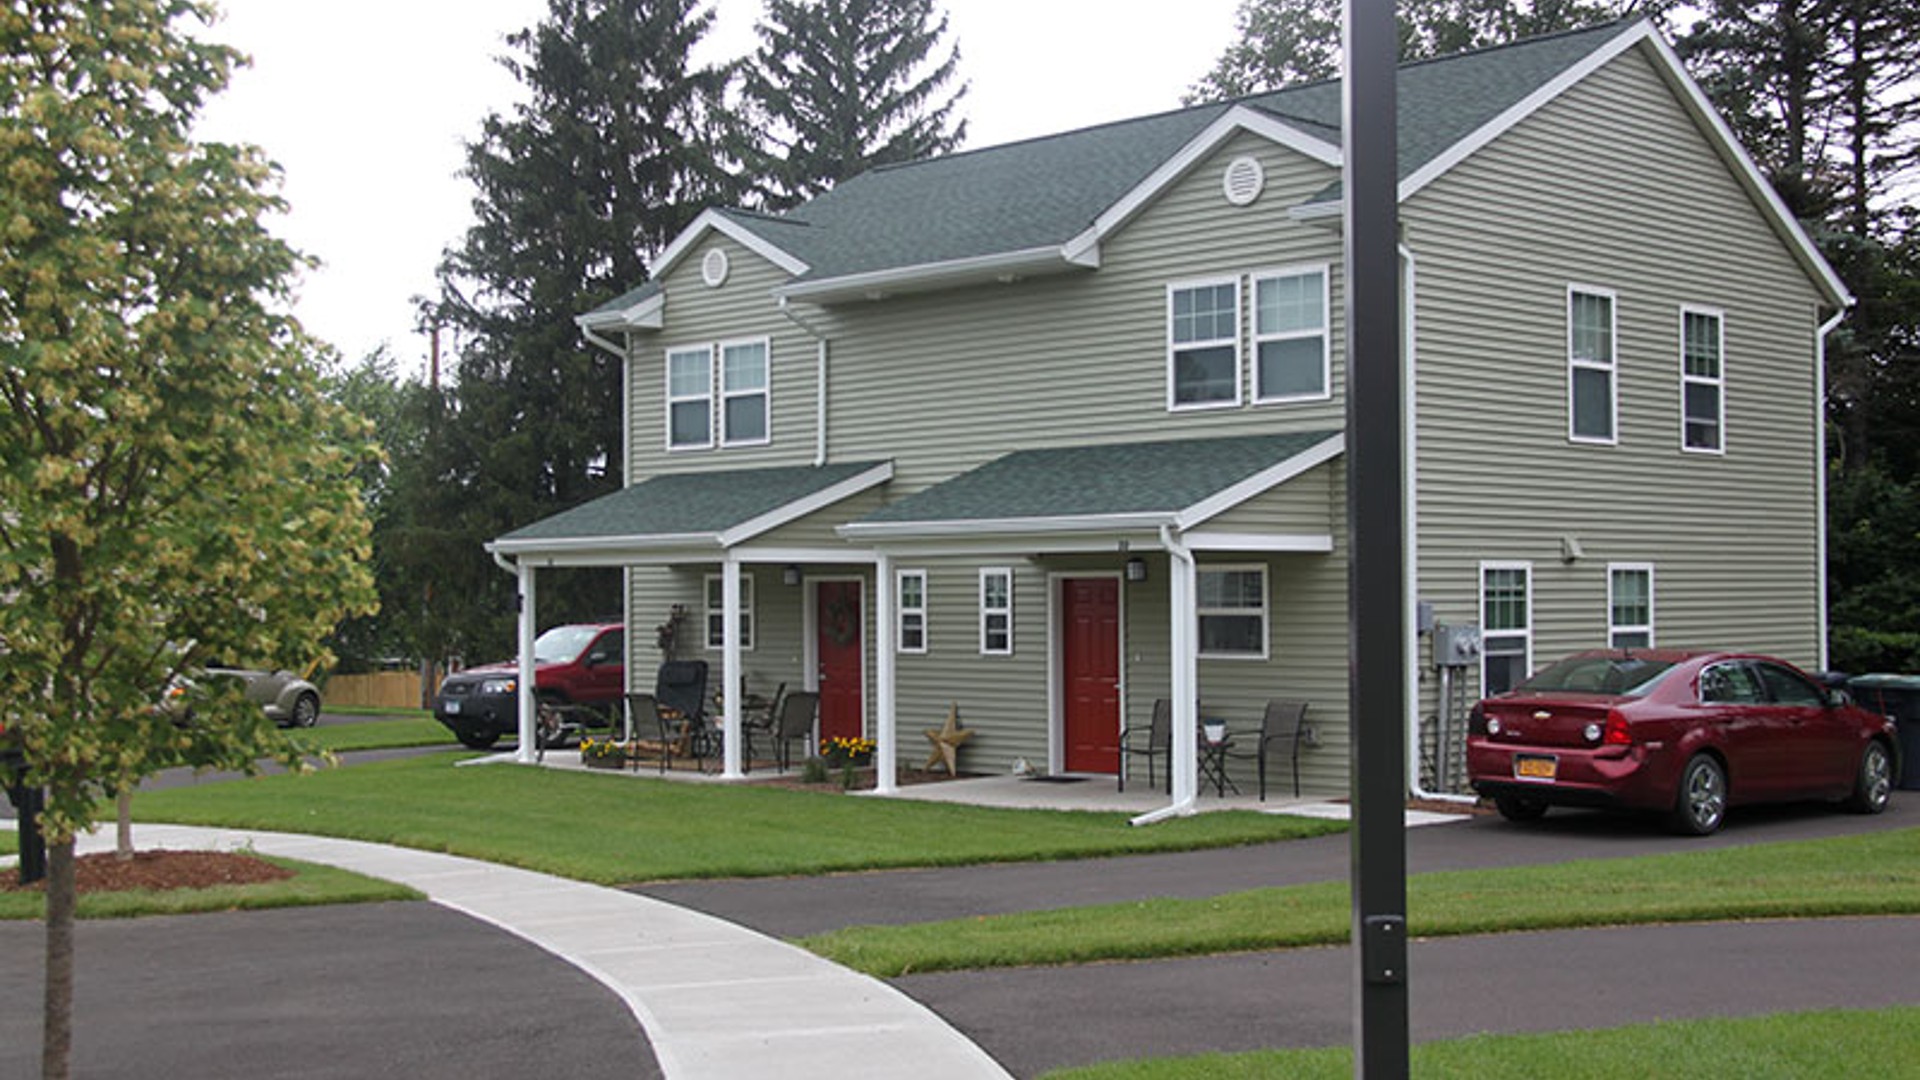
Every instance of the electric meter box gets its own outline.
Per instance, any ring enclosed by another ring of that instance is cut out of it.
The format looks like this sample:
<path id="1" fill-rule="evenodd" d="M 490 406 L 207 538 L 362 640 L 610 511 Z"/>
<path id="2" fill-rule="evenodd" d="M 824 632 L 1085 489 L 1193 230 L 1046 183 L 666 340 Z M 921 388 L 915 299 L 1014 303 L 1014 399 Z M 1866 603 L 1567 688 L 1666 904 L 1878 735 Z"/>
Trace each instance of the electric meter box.
<path id="1" fill-rule="evenodd" d="M 1436 624 L 1433 633 L 1433 650 L 1435 667 L 1456 667 L 1469 666 L 1477 663 L 1481 653 L 1481 628 L 1475 624 Z"/>

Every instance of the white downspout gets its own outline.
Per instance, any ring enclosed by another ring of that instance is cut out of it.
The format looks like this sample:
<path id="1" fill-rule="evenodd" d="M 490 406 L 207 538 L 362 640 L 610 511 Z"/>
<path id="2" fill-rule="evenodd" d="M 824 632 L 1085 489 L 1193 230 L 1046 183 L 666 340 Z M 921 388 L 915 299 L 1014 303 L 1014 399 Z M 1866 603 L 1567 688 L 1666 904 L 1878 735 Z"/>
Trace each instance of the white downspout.
<path id="1" fill-rule="evenodd" d="M 1195 644 L 1195 581 L 1197 570 L 1191 551 L 1175 537 L 1170 526 L 1160 527 L 1161 542 L 1169 554 L 1172 724 L 1171 739 L 1171 801 L 1166 807 L 1134 817 L 1129 823 L 1136 826 L 1152 824 L 1177 816 L 1187 816 L 1196 812 L 1197 788 L 1197 668 Z"/>
<path id="2" fill-rule="evenodd" d="M 1411 602 L 1416 602 L 1419 594 L 1418 555 L 1417 378 L 1417 256 L 1404 242 L 1397 246 L 1405 266 L 1402 297 L 1403 369 L 1402 440 L 1403 450 L 1404 502 L 1403 544 L 1405 555 L 1405 594 Z M 1414 798 L 1468 804 L 1477 801 L 1471 796 L 1424 790 L 1420 776 L 1420 754 L 1419 629 L 1411 619 L 1404 630 L 1403 678 L 1405 683 L 1407 750 L 1406 757 L 1408 790 Z"/>
<path id="3" fill-rule="evenodd" d="M 778 309 L 783 316 L 815 339 L 817 343 L 816 370 L 816 444 L 813 465 L 824 465 L 828 458 L 828 408 L 829 338 L 790 309 L 789 297 L 782 296 L 778 300 Z"/>
<path id="4" fill-rule="evenodd" d="M 1816 665 L 1818 670 L 1826 671 L 1830 663 L 1828 614 L 1829 586 L 1827 563 L 1828 554 L 1826 436 L 1826 421 L 1824 407 L 1826 388 L 1825 370 L 1827 338 L 1845 318 L 1847 312 L 1844 308 L 1818 328 L 1816 342 L 1816 391 L 1814 398 L 1816 445 L 1815 473 L 1816 487 L 1818 651 Z"/>
<path id="5" fill-rule="evenodd" d="M 897 792 L 897 755 L 896 676 L 895 651 L 897 644 L 894 611 L 896 581 L 892 556 L 882 553 L 875 555 L 875 631 L 874 635 L 876 662 L 876 795 L 891 795 Z"/>

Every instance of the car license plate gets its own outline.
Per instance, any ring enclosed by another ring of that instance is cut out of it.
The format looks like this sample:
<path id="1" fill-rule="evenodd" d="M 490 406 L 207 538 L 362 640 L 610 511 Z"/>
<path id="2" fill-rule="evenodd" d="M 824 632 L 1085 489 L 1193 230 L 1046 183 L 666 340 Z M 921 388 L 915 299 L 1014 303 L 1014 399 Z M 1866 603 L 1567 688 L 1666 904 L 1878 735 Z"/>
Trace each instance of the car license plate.
<path id="1" fill-rule="evenodd" d="M 1514 767 L 1514 774 L 1517 779 L 1543 781 L 1553 781 L 1557 774 L 1557 757 L 1549 755 L 1515 755 L 1513 763 Z"/>
<path id="2" fill-rule="evenodd" d="M 456 700 L 449 700 L 444 703 L 444 711 L 450 715 L 458 715 L 461 711 L 461 703 Z"/>

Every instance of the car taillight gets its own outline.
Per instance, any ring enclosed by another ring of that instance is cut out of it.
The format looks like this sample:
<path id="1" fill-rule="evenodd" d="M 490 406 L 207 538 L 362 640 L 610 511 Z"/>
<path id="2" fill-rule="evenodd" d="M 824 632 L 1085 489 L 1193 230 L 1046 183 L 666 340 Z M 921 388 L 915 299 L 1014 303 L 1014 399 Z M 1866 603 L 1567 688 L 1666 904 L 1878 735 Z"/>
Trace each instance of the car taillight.
<path id="1" fill-rule="evenodd" d="M 1629 746 L 1633 744 L 1633 739 L 1628 721 L 1616 710 L 1609 710 L 1601 745 L 1612 746 Z"/>

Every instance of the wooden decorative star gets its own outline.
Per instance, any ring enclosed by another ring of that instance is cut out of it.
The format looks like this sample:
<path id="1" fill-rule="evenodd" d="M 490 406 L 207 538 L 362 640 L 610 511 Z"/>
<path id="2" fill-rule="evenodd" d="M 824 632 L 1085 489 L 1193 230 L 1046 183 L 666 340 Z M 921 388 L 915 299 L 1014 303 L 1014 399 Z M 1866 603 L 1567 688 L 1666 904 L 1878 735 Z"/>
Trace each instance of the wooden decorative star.
<path id="1" fill-rule="evenodd" d="M 957 703 L 953 703 L 943 727 L 925 729 L 924 734 L 934 747 L 922 769 L 930 770 L 937 764 L 943 764 L 950 776 L 957 776 L 957 750 L 974 735 L 974 731 L 960 728 L 958 718 Z"/>

